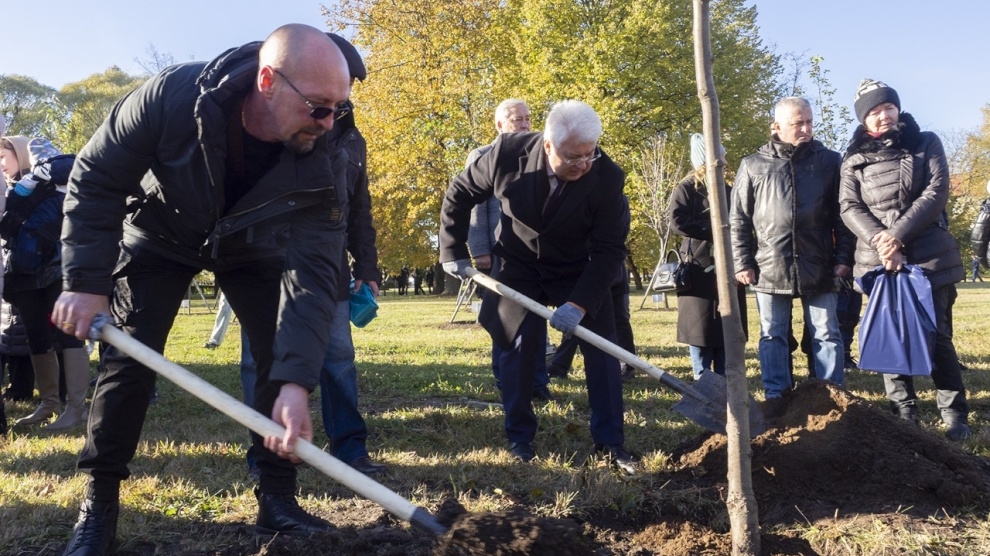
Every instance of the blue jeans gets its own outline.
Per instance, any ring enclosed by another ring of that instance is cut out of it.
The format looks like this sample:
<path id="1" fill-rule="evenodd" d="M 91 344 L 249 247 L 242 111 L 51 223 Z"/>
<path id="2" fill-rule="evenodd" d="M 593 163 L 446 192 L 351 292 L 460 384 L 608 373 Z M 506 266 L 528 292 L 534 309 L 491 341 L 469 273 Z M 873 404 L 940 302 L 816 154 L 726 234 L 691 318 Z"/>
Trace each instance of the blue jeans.
<path id="1" fill-rule="evenodd" d="M 345 462 L 368 456 L 365 443 L 367 435 L 366 423 L 357 408 L 357 372 L 354 362 L 354 348 L 351 334 L 348 302 L 337 302 L 331 322 L 331 335 L 320 375 L 321 409 L 325 432 L 330 442 L 331 454 Z M 242 332 L 241 378 L 245 404 L 253 400 L 254 380 L 256 368 L 250 352 L 250 344 Z M 249 468 L 253 466 L 254 456 L 250 448 L 247 455 Z"/>
<path id="2" fill-rule="evenodd" d="M 325 433 L 330 441 L 330 453 L 345 462 L 368 456 L 366 447 L 367 429 L 366 424 L 358 408 L 357 370 L 354 362 L 355 354 L 349 317 L 349 304 L 345 301 L 338 301 L 332 317 L 330 339 L 320 375 L 321 407 Z"/>
<path id="3" fill-rule="evenodd" d="M 756 298 L 760 321 L 759 359 L 766 398 L 779 398 L 793 386 L 790 371 L 790 350 L 788 342 L 792 311 L 793 296 L 756 292 Z M 821 294 L 801 296 L 805 320 L 812 334 L 812 350 L 811 355 L 814 360 L 816 377 L 834 382 L 840 386 L 844 385 L 843 344 L 838 325 L 836 305 L 837 297 L 835 291 Z"/>
<path id="4" fill-rule="evenodd" d="M 718 374 L 725 375 L 725 352 L 724 348 L 693 346 L 689 347 L 694 379 L 699 381 L 704 371 L 713 371 Z"/>
<path id="5" fill-rule="evenodd" d="M 240 376 L 242 387 L 242 394 L 244 403 L 250 407 L 253 407 L 256 378 L 257 378 L 257 365 L 250 352 L 250 343 L 243 327 L 241 330 L 241 351 Z M 253 444 L 247 449 L 246 458 L 249 470 L 256 466 L 256 458 Z"/>

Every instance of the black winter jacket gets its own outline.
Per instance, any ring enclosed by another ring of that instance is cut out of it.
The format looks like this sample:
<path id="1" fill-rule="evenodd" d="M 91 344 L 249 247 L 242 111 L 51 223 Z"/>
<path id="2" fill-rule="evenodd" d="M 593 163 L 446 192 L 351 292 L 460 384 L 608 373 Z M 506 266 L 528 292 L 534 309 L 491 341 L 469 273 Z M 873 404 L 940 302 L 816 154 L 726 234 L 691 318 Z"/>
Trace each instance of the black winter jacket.
<path id="1" fill-rule="evenodd" d="M 373 225 L 366 164 L 367 156 L 366 141 L 354 124 L 353 111 L 350 114 L 335 124 L 335 128 L 328 133 L 332 145 L 338 145 L 347 151 L 349 160 L 345 176 L 347 192 L 347 235 L 346 252 L 342 253 L 341 271 L 336 296 L 337 301 L 349 301 L 349 279 L 347 252 L 354 259 L 352 271 L 354 278 L 369 282 L 382 283 L 378 265 L 376 242 L 377 232 Z"/>
<path id="2" fill-rule="evenodd" d="M 838 209 L 838 191 L 841 156 L 815 140 L 793 147 L 774 138 L 742 161 L 734 184 L 730 215 L 733 259 L 735 271 L 756 270 L 758 282 L 752 288 L 762 293 L 796 295 L 813 295 L 834 291 L 834 265 L 853 266 L 854 238 L 842 223 Z"/>
<path id="3" fill-rule="evenodd" d="M 69 183 L 62 234 L 64 290 L 110 296 L 113 288 L 112 274 L 121 246 L 149 250 L 164 258 L 197 268 L 224 271 L 263 260 L 285 259 L 276 341 L 279 351 L 270 378 L 315 387 L 329 335 L 329 309 L 336 291 L 341 259 L 339 234 L 343 233 L 346 196 L 342 186 L 348 155 L 322 136 L 307 155 L 284 150 L 277 164 L 225 213 L 224 206 L 228 127 L 226 112 L 255 85 L 260 41 L 229 50 L 210 63 L 195 62 L 169 67 L 121 100 L 78 156 Z"/>
<path id="4" fill-rule="evenodd" d="M 855 275 L 859 276 L 881 264 L 871 240 L 884 229 L 902 243 L 905 263 L 921 266 L 935 289 L 965 279 L 965 270 L 956 241 L 949 232 L 947 216 L 945 211 L 950 192 L 949 171 L 943 147 L 938 137 L 933 132 L 923 132 L 910 114 L 902 113 L 896 127 L 875 140 L 862 125 L 857 128 L 846 152 L 842 166 L 840 202 L 843 220 L 857 237 Z"/>

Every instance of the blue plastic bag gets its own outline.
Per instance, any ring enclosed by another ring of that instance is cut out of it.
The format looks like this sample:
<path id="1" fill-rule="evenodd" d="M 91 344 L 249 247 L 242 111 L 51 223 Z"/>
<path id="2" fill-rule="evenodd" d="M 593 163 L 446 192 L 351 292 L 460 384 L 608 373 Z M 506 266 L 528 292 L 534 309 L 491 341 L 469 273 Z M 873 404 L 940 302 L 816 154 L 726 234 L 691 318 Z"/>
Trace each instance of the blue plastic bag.
<path id="1" fill-rule="evenodd" d="M 352 281 L 349 301 L 350 317 L 351 322 L 357 327 L 361 328 L 365 326 L 374 319 L 377 315 L 378 304 L 375 300 L 374 295 L 370 287 L 367 283 L 363 283 L 357 292 L 353 291 L 353 281 Z"/>
<path id="2" fill-rule="evenodd" d="M 892 374 L 919 376 L 930 376 L 933 366 L 933 357 L 936 335 L 936 321 L 931 286 L 922 269 L 915 265 L 905 265 L 902 271 L 888 274 L 881 265 L 856 280 L 859 286 L 869 297 L 859 330 L 860 369 Z"/>

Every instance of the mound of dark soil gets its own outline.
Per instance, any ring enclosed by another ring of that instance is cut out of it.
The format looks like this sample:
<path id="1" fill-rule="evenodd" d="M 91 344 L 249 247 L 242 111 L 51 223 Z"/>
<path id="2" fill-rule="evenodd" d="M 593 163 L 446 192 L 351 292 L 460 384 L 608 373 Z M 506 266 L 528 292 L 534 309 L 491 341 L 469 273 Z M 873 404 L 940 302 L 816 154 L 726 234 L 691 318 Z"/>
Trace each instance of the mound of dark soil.
<path id="1" fill-rule="evenodd" d="M 438 542 L 434 551 L 435 556 L 471 556 L 478 555 L 515 556 L 532 555 L 561 556 L 591 556 L 595 553 L 583 542 L 580 527 L 571 520 L 537 517 L 520 507 L 511 508 L 503 512 L 491 513 L 467 514 L 455 501 L 447 501 L 438 514 L 438 520 L 451 528 Z"/>
<path id="2" fill-rule="evenodd" d="M 802 383 L 786 398 L 784 414 L 776 426 L 753 440 L 752 476 L 762 524 L 767 524 L 852 514 L 906 511 L 928 515 L 942 508 L 956 508 L 976 504 L 986 504 L 990 497 L 990 468 L 985 460 L 967 453 L 941 436 L 895 416 L 825 381 L 811 380 Z M 715 486 L 726 481 L 726 437 L 713 435 L 698 448 L 682 455 L 679 478 L 700 485 Z"/>

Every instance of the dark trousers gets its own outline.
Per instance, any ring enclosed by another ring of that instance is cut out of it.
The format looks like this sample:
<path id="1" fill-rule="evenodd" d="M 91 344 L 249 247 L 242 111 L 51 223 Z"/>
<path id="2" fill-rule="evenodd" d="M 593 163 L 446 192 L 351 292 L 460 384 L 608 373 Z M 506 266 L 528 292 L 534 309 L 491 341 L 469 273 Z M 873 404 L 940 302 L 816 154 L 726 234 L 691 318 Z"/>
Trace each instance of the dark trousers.
<path id="1" fill-rule="evenodd" d="M 636 353 L 632 328 L 630 323 L 629 300 L 629 295 L 622 292 L 612 294 L 613 311 L 616 336 L 616 345 L 634 354 Z M 578 346 L 579 340 L 576 336 L 572 336 L 562 341 L 551 361 L 550 366 L 565 372 L 570 369 Z"/>
<path id="2" fill-rule="evenodd" d="M 156 379 L 155 373 L 111 345 L 104 356 L 104 368 L 95 390 L 86 440 L 79 459 L 79 469 L 91 476 L 89 496 L 99 500 L 117 500 L 119 482 L 129 476 L 128 465 L 135 453 Z M 115 273 L 115 285 L 111 308 L 117 326 L 137 340 L 161 354 L 179 307 L 198 269 L 167 260 L 156 254 L 125 247 Z M 280 388 L 268 382 L 273 357 L 272 350 L 278 307 L 282 261 L 270 261 L 215 274 L 217 285 L 224 291 L 251 343 L 258 370 L 254 408 L 264 415 L 269 415 Z M 264 448 L 260 436 L 251 434 L 262 474 L 260 487 L 265 493 L 290 494 L 294 493 L 296 472 L 292 464 Z"/>
<path id="3" fill-rule="evenodd" d="M 966 417 L 968 413 L 966 394 L 958 359 L 952 338 L 952 308 L 957 294 L 955 285 L 948 285 L 932 291 L 936 318 L 936 339 L 931 377 L 936 389 L 936 401 L 943 417 L 950 416 Z M 884 374 L 885 387 L 888 398 L 894 407 L 915 405 L 917 399 L 912 377 L 907 375 Z"/>
<path id="4" fill-rule="evenodd" d="M 44 288 L 4 292 L 4 297 L 11 305 L 17 309 L 23 322 L 31 354 L 36 355 L 68 348 L 78 348 L 84 345 L 82 341 L 63 332 L 49 321 L 53 311 L 55 303 L 62 290 L 61 281 L 57 280 Z"/>
<path id="5" fill-rule="evenodd" d="M 511 349 L 503 350 L 500 360 L 503 405 L 505 412 L 505 430 L 509 442 L 533 442 L 537 427 L 537 422 L 532 403 L 536 356 L 544 354 L 547 321 L 533 313 L 527 313 L 513 341 Z M 586 384 L 592 413 L 590 430 L 596 444 L 624 444 L 622 386 L 618 360 L 583 340 L 578 341 L 585 359 Z M 582 326 L 611 341 L 615 342 L 615 332 L 612 312 L 606 301 L 599 314 L 601 318 L 585 317 L 581 322 Z"/>

